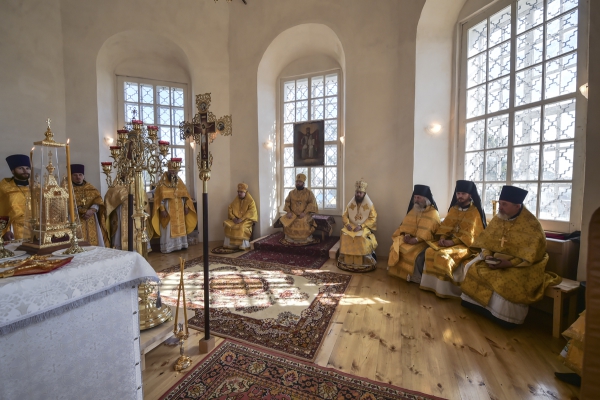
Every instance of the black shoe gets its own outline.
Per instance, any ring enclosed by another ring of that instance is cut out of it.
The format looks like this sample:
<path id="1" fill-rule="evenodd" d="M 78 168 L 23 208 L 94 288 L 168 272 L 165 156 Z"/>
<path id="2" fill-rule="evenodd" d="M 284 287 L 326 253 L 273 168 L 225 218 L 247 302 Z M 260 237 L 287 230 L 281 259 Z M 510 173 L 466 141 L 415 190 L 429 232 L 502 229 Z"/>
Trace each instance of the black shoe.
<path id="1" fill-rule="evenodd" d="M 555 372 L 555 374 L 556 378 L 562 381 L 575 386 L 578 387 L 582 386 L 581 385 L 581 378 L 578 374 L 574 373 L 563 373 Z"/>
<path id="2" fill-rule="evenodd" d="M 372 254 L 372 256 L 377 263 L 377 257 L 374 251 Z"/>
<path id="3" fill-rule="evenodd" d="M 474 304 L 461 299 L 461 305 L 466 308 L 471 310 L 491 320 L 504 328 L 508 330 L 513 329 L 519 326 L 519 324 L 510 323 L 494 316 L 489 310 L 479 305 Z"/>

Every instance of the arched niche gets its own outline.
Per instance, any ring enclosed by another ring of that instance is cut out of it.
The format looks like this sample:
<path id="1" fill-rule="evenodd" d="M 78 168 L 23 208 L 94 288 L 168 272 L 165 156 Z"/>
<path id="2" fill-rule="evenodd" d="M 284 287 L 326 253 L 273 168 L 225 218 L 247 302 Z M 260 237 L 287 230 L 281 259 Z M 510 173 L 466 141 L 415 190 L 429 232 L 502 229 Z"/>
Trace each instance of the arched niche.
<path id="1" fill-rule="evenodd" d="M 257 72 L 257 103 L 258 133 L 257 144 L 259 155 L 259 191 L 260 197 L 258 231 L 262 235 L 271 233 L 273 224 L 278 217 L 277 154 L 277 145 L 271 150 L 265 148 L 264 143 L 270 142 L 277 143 L 277 137 L 279 82 L 280 77 L 316 72 L 334 67 L 341 68 L 343 85 L 345 73 L 345 57 L 342 44 L 337 34 L 329 27 L 323 24 L 313 23 L 308 23 L 294 26 L 280 33 L 267 47 L 259 64 Z"/>
<path id="2" fill-rule="evenodd" d="M 96 62 L 97 82 L 98 127 L 100 155 L 100 160 L 110 160 L 109 145 L 104 142 L 104 137 L 111 137 L 115 138 L 117 126 L 117 75 L 144 78 L 165 81 L 187 83 L 191 94 L 191 77 L 188 57 L 180 46 L 167 37 L 151 31 L 130 30 L 116 34 L 106 40 L 99 51 Z M 107 189 L 105 180 L 101 178 L 101 190 L 103 194 Z M 191 97 L 187 101 L 191 101 Z"/>

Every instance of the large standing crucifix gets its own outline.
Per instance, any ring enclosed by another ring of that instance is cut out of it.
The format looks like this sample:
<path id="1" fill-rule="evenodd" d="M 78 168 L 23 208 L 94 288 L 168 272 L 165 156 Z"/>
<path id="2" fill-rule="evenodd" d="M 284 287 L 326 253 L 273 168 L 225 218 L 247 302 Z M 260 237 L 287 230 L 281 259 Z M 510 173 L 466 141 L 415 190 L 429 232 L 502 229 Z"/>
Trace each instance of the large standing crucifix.
<path id="1" fill-rule="evenodd" d="M 217 119 L 213 113 L 209 111 L 211 100 L 210 93 L 196 95 L 196 103 L 198 111 L 191 122 L 184 121 L 180 123 L 180 134 L 182 139 L 193 139 L 200 148 L 199 154 L 197 158 L 197 163 L 199 170 L 199 176 L 203 183 L 203 241 L 204 307 L 204 330 L 205 334 L 204 339 L 200 340 L 199 347 L 201 353 L 207 353 L 215 347 L 215 340 L 210 335 L 209 300 L 209 265 L 208 261 L 209 257 L 208 248 L 208 180 L 210 180 L 210 173 L 213 159 L 209 149 L 209 145 L 216 137 L 217 133 L 226 136 L 232 135 L 232 120 L 230 115 L 225 116 Z"/>

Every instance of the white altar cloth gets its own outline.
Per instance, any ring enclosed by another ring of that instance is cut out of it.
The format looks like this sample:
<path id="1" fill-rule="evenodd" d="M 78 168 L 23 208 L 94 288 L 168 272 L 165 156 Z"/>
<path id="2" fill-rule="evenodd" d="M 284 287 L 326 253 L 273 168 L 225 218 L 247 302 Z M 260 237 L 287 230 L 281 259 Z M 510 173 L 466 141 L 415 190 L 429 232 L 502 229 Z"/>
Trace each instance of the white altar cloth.
<path id="1" fill-rule="evenodd" d="M 158 279 L 154 270 L 139 254 L 104 248 L 98 248 L 88 254 L 78 256 L 65 266 L 46 274 L 0 279 L 0 372 L 3 382 L 0 386 L 0 399 L 143 399 L 141 379 L 137 285 L 142 281 Z"/>

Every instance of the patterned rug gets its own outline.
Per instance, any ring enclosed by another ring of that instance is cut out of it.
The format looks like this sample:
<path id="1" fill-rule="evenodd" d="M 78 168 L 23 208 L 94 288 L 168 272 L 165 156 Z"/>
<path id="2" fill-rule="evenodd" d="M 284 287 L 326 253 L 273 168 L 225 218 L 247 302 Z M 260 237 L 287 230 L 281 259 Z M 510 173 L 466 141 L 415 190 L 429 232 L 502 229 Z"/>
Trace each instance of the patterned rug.
<path id="1" fill-rule="evenodd" d="M 211 253 L 216 254 L 232 254 L 240 252 L 243 252 L 244 250 L 238 248 L 236 249 L 232 249 L 226 248 L 222 246 L 219 246 L 211 250 Z"/>
<path id="2" fill-rule="evenodd" d="M 349 375 L 335 370 L 287 358 L 230 341 L 225 341 L 220 345 L 163 396 L 161 400 L 180 399 L 261 399 L 284 400 L 342 399 L 371 400 L 431 400 L 439 398 L 374 381 Z"/>
<path id="3" fill-rule="evenodd" d="M 329 258 L 328 256 L 316 256 L 282 253 L 273 251 L 263 250 L 253 250 L 238 257 L 238 259 L 242 259 L 266 262 L 272 262 L 305 269 L 320 269 Z"/>
<path id="4" fill-rule="evenodd" d="M 298 246 L 296 245 L 285 245 L 280 241 L 285 238 L 283 232 L 278 232 L 254 242 L 254 250 L 265 250 L 289 254 L 329 257 L 329 250 L 336 244 L 339 239 L 337 236 L 331 236 L 326 239 L 315 244 Z"/>
<path id="5" fill-rule="evenodd" d="M 314 359 L 328 328 L 332 316 L 350 281 L 352 276 L 325 271 L 307 270 L 283 264 L 209 256 L 211 312 L 211 331 L 220 336 L 232 338 L 311 361 Z M 202 256 L 186 262 L 184 274 L 187 307 L 195 310 L 196 315 L 189 320 L 190 325 L 203 330 L 204 325 Z M 161 295 L 163 303 L 174 305 L 177 301 L 177 286 L 179 282 L 179 266 L 174 266 L 157 273 L 162 280 Z"/>

